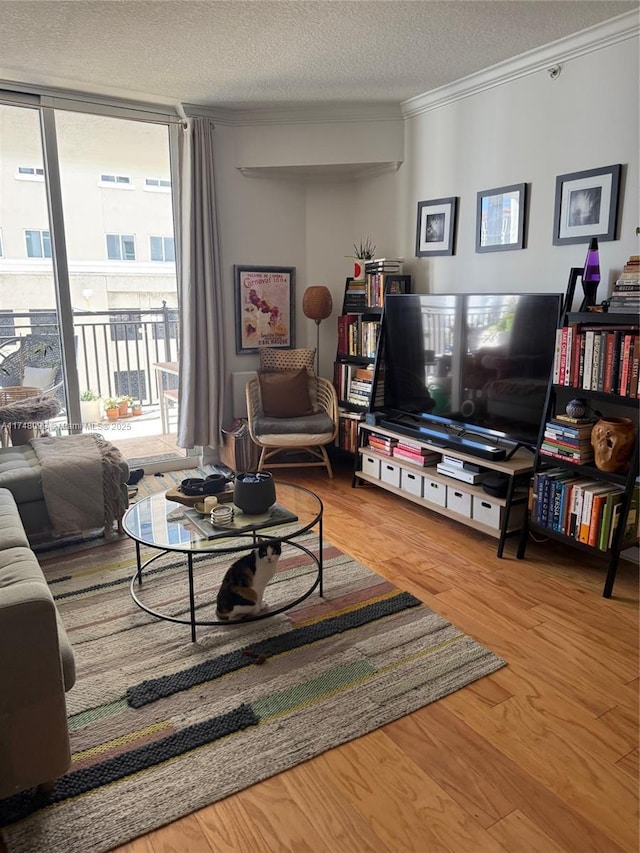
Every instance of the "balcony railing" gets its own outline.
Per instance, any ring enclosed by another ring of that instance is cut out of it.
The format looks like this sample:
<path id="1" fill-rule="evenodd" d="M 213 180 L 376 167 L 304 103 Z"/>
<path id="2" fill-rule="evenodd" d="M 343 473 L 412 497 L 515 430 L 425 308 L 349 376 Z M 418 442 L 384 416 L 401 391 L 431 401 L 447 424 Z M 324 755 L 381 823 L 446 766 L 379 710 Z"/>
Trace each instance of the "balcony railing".
<path id="1" fill-rule="evenodd" d="M 102 398 L 126 395 L 146 405 L 158 404 L 158 391 L 153 363 L 177 361 L 179 350 L 178 311 L 163 304 L 161 308 L 144 310 L 123 308 L 116 311 L 74 311 L 74 336 L 80 392 L 90 390 Z M 20 350 L 27 340 L 45 342 L 30 348 L 28 367 L 61 367 L 59 329 L 56 311 L 35 310 L 27 312 L 0 311 L 0 356 L 14 355 L 13 364 L 18 364 Z M 26 361 L 22 359 L 20 366 L 22 373 L 18 379 L 11 377 L 7 360 L 3 376 L 0 372 L 0 384 L 21 384 Z M 164 374 L 164 381 L 169 383 L 173 379 Z"/>

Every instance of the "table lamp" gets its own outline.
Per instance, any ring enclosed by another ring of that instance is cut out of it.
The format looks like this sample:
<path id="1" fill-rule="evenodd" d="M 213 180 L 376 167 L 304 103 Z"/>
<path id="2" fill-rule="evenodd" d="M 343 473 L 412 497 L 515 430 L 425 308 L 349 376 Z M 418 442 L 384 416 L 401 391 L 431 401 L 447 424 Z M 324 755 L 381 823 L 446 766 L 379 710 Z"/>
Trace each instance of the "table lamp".
<path id="1" fill-rule="evenodd" d="M 317 329 L 316 360 L 316 374 L 319 375 L 319 329 L 321 321 L 329 317 L 332 312 L 332 298 L 329 289 L 324 285 L 315 285 L 307 288 L 304 294 L 302 305 L 303 312 L 306 317 L 315 321 Z"/>

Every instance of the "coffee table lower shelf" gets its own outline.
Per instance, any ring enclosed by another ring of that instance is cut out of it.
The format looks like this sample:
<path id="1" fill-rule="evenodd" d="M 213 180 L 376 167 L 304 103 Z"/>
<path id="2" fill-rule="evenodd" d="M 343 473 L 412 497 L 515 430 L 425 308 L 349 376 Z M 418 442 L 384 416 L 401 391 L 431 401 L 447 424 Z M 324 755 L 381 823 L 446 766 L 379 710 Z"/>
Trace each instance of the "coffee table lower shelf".
<path id="1" fill-rule="evenodd" d="M 142 560 L 140 543 L 135 541 L 137 569 L 131 580 L 130 587 L 131 596 L 136 605 L 149 614 L 162 620 L 191 626 L 191 641 L 196 642 L 196 627 L 221 625 L 227 628 L 269 618 L 291 609 L 310 596 L 318 587 L 320 598 L 323 594 L 322 539 L 321 529 L 318 534 L 318 553 L 314 554 L 310 549 L 296 541 L 286 540 L 286 544 L 306 554 L 316 566 L 317 572 L 309 589 L 293 600 L 275 609 L 269 609 L 259 615 L 237 620 L 200 620 L 196 618 L 196 611 L 193 566 L 193 551 L 186 552 L 189 595 L 189 618 L 183 618 L 159 611 L 145 604 L 138 595 L 138 588 L 143 587 L 143 571 L 157 560 L 169 553 L 182 553 L 164 548 L 143 562 Z M 255 537 L 251 534 L 251 541 L 248 547 L 255 546 Z M 208 552 L 199 551 L 200 556 Z M 215 551 L 217 556 L 221 551 Z"/>

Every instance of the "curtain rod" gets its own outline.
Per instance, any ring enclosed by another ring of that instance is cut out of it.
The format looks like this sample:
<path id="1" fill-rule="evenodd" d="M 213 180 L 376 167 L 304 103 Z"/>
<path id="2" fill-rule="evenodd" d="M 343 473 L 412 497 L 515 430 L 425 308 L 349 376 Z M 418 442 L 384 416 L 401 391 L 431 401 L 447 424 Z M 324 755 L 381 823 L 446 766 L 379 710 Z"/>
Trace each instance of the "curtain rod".
<path id="1" fill-rule="evenodd" d="M 140 121 L 150 123 L 175 125 L 186 128 L 187 118 L 182 109 L 175 109 L 179 116 L 173 117 L 167 113 L 166 117 L 160 110 L 151 108 L 147 106 L 106 101 L 94 101 L 81 96 L 76 97 L 71 93 L 47 94 L 32 94 L 0 88 L 0 104 L 11 106 L 18 106 L 36 109 L 50 108 L 119 117 L 116 112 L 137 114 L 128 116 L 129 120 Z"/>

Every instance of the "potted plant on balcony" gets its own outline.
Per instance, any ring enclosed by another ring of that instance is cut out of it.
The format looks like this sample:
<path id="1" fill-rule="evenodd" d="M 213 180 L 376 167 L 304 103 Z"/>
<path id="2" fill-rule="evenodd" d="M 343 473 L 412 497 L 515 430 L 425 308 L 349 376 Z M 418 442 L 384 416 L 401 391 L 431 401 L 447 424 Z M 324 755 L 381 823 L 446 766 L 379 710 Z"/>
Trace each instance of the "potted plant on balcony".
<path id="1" fill-rule="evenodd" d="M 96 423 L 100 421 L 100 407 L 99 396 L 89 389 L 81 392 L 80 399 L 81 419 L 84 426 Z"/>
<path id="2" fill-rule="evenodd" d="M 126 395 L 122 395 L 117 398 L 117 403 L 119 410 L 119 417 L 127 417 L 129 412 L 129 408 L 134 399 L 130 396 Z"/>
<path id="3" fill-rule="evenodd" d="M 108 397 L 103 399 L 103 404 L 106 416 L 110 420 L 117 420 L 120 415 L 119 405 L 117 400 L 112 397 Z"/>
<path id="4" fill-rule="evenodd" d="M 131 407 L 132 415 L 137 416 L 142 415 L 143 411 L 142 409 L 142 405 L 140 401 L 133 401 Z"/>

